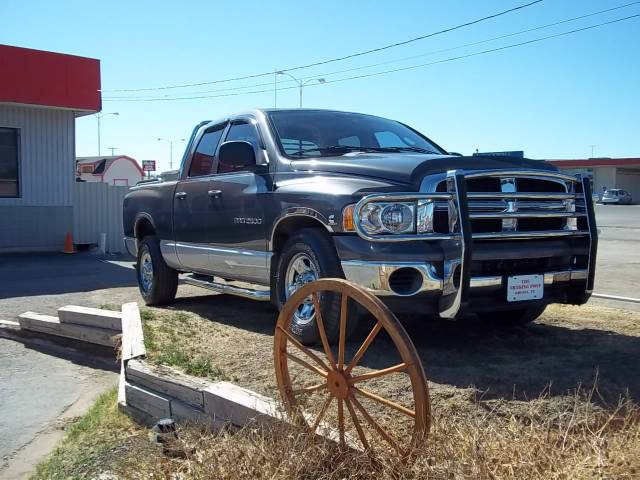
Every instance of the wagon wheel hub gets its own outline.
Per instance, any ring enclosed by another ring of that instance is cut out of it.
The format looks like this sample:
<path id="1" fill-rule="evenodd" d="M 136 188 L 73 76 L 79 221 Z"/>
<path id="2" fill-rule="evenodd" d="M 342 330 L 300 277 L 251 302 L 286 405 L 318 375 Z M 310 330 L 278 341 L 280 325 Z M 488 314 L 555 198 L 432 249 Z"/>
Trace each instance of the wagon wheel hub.
<path id="1" fill-rule="evenodd" d="M 328 373 L 327 378 L 327 387 L 333 396 L 339 399 L 344 399 L 348 397 L 350 392 L 349 385 L 347 377 L 350 377 L 350 375 L 343 372 L 333 370 Z"/>

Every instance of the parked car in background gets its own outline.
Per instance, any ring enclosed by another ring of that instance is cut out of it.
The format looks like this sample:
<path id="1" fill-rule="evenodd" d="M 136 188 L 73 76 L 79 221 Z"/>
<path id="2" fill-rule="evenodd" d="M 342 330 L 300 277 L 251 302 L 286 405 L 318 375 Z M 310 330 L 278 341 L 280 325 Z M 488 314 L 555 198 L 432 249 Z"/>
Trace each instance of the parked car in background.
<path id="1" fill-rule="evenodd" d="M 601 202 L 604 204 L 632 204 L 632 198 L 630 194 L 626 190 L 618 189 L 607 189 L 604 193 Z"/>

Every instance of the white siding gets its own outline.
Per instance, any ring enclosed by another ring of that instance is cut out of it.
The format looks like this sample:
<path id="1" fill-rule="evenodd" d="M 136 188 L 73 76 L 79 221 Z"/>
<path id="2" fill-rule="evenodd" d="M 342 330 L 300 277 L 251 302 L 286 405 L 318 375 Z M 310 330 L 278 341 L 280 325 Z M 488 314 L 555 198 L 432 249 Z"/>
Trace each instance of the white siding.
<path id="1" fill-rule="evenodd" d="M 72 111 L 0 104 L 0 127 L 20 128 L 20 157 L 19 161 L 20 181 L 20 198 L 0 198 L 0 206 L 71 206 L 73 201 L 73 191 L 75 160 L 74 115 Z"/>
<path id="2" fill-rule="evenodd" d="M 110 186 L 105 183 L 89 183 L 77 182 L 74 186 L 74 194 L 75 204 L 73 209 L 74 225 L 74 242 L 78 244 L 98 244 L 100 233 L 105 233 L 107 237 L 107 251 L 113 253 L 123 252 L 123 237 L 124 237 L 122 216 L 124 196 L 129 192 L 129 187 L 116 187 Z"/>

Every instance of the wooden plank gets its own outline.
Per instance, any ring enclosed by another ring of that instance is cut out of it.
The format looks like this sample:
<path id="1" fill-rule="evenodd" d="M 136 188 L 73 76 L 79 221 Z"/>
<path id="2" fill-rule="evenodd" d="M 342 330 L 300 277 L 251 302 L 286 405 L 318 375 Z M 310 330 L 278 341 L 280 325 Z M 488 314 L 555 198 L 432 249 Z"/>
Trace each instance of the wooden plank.
<path id="1" fill-rule="evenodd" d="M 125 387 L 126 403 L 127 407 L 133 407 L 146 413 L 155 420 L 165 418 L 169 418 L 171 415 L 170 400 L 154 392 L 126 383 Z"/>
<path id="2" fill-rule="evenodd" d="M 111 330 L 72 324 L 66 324 L 60 323 L 56 317 L 38 314 L 33 312 L 26 312 L 18 316 L 21 329 L 49 334 L 105 346 L 114 347 L 118 345 L 120 340 L 120 334 Z"/>
<path id="3" fill-rule="evenodd" d="M 164 394 L 168 396 L 196 406 L 200 408 L 204 408 L 204 402 L 202 390 L 208 386 L 209 382 L 203 381 L 182 373 L 170 367 L 153 365 L 138 359 L 132 359 L 127 362 L 126 369 L 126 379 L 130 383 L 145 387 Z"/>
<path id="4" fill-rule="evenodd" d="M 204 409 L 207 414 L 223 422 L 231 423 L 241 427 L 250 421 L 255 421 L 261 424 L 269 425 L 275 422 L 285 421 L 285 416 L 274 400 L 228 382 L 219 382 L 212 384 L 203 391 L 204 397 Z"/>
<path id="5" fill-rule="evenodd" d="M 156 419 L 147 413 L 137 408 L 130 405 L 126 405 L 126 403 L 118 403 L 118 409 L 130 417 L 136 422 L 140 424 L 145 426 L 152 427 L 156 423 Z"/>
<path id="6" fill-rule="evenodd" d="M 208 414 L 202 410 L 177 400 L 171 400 L 171 418 L 180 423 L 186 423 L 214 430 L 218 430 L 225 425 L 224 421 Z"/>
<path id="7" fill-rule="evenodd" d="M 122 305 L 122 325 L 123 329 L 122 350 L 122 359 L 126 361 L 133 358 L 141 357 L 146 355 L 142 326 L 139 309 L 137 303 L 131 302 Z"/>
<path id="8" fill-rule="evenodd" d="M 83 325 L 113 330 L 120 332 L 122 331 L 122 312 L 79 306 L 69 305 L 58 309 L 58 317 L 61 323 L 67 323 Z"/>

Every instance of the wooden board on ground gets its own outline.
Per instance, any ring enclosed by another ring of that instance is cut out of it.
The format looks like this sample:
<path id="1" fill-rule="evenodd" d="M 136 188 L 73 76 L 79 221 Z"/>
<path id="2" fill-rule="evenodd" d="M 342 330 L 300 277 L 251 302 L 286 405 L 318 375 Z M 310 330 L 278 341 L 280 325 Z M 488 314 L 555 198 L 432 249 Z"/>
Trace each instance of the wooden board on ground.
<path id="1" fill-rule="evenodd" d="M 21 329 L 69 338 L 100 345 L 111 347 L 117 346 L 120 340 L 120 334 L 115 331 L 81 325 L 61 323 L 57 317 L 46 315 L 38 314 L 34 312 L 26 312 L 18 316 Z"/>
<path id="2" fill-rule="evenodd" d="M 224 422 L 229 422 L 235 425 L 242 426 L 251 421 L 255 421 L 261 424 L 269 424 L 279 421 L 285 421 L 285 415 L 280 411 L 276 402 L 272 399 L 228 382 L 218 382 L 208 386 L 203 392 L 204 396 L 204 408 L 206 413 Z"/>
<path id="3" fill-rule="evenodd" d="M 122 312 L 79 306 L 69 305 L 58 309 L 58 317 L 61 323 L 67 323 L 83 325 L 113 330 L 120 332 L 122 331 Z"/>
<path id="4" fill-rule="evenodd" d="M 171 415 L 170 400 L 158 394 L 127 383 L 125 385 L 126 405 L 140 410 L 146 413 L 155 420 L 165 418 L 169 418 Z"/>
<path id="5" fill-rule="evenodd" d="M 227 422 L 218 418 L 209 415 L 203 411 L 181 401 L 171 399 L 171 416 L 176 422 L 183 423 L 187 423 L 208 429 L 217 430 L 223 427 Z"/>
<path id="6" fill-rule="evenodd" d="M 170 367 L 152 365 L 138 359 L 132 359 L 127 362 L 126 369 L 126 378 L 129 383 L 141 386 L 162 393 L 166 394 L 170 397 L 176 398 L 184 402 L 192 404 L 200 408 L 204 407 L 203 391 L 209 384 L 209 382 L 201 381 L 191 376 L 182 373 Z"/>
<path id="7" fill-rule="evenodd" d="M 142 326 L 139 309 L 137 303 L 131 302 L 122 305 L 122 329 L 123 333 L 122 344 L 122 358 L 124 361 L 146 355 Z"/>

